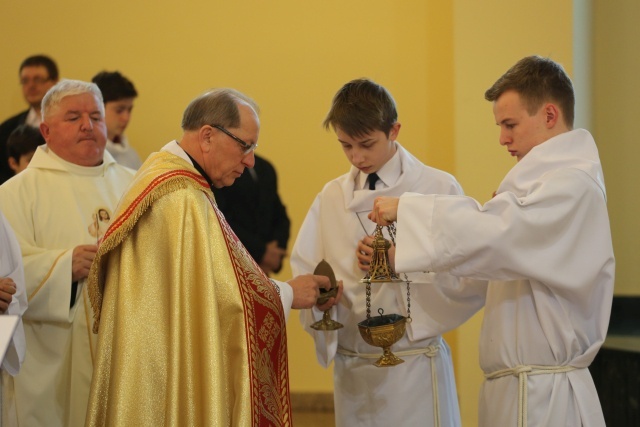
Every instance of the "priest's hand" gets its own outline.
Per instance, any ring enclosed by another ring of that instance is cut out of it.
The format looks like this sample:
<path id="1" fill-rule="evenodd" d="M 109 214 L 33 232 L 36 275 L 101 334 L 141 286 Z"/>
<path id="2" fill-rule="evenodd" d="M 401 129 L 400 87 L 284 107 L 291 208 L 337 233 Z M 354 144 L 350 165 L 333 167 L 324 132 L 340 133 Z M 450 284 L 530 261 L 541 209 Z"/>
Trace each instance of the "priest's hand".
<path id="1" fill-rule="evenodd" d="M 325 311 L 329 310 L 332 306 L 336 305 L 340 300 L 342 296 L 343 292 L 343 282 L 344 281 L 340 280 L 336 282 L 337 289 L 338 287 L 337 293 L 335 297 L 331 297 L 325 304 L 319 305 L 317 303 L 316 307 L 321 311 Z"/>
<path id="2" fill-rule="evenodd" d="M 81 245 L 73 248 L 72 261 L 72 282 L 76 282 L 85 278 L 88 276 L 91 265 L 96 255 L 98 249 L 97 245 Z"/>
<path id="3" fill-rule="evenodd" d="M 11 278 L 7 277 L 8 278 L 0 278 L 0 313 L 5 314 L 12 300 L 13 296 L 16 292 L 16 286 L 14 282 Z"/>
<path id="4" fill-rule="evenodd" d="M 379 225 L 384 226 L 389 225 L 397 220 L 397 215 L 399 200 L 397 197 L 376 197 L 374 201 L 374 206 L 372 212 L 367 216 L 371 221 L 375 222 Z"/>
<path id="5" fill-rule="evenodd" d="M 308 274 L 295 277 L 287 282 L 293 288 L 293 294 L 292 309 L 307 309 L 312 307 L 315 305 L 320 293 L 319 289 L 322 288 L 328 290 L 332 287 L 328 277 L 319 275 Z"/>

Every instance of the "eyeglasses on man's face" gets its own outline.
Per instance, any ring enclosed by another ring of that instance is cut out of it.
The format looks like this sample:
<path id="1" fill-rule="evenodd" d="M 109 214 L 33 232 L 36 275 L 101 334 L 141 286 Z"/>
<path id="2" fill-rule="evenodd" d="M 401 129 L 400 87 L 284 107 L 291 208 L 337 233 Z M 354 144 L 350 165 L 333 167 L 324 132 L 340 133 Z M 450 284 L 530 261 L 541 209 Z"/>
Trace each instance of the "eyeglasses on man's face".
<path id="1" fill-rule="evenodd" d="M 36 76 L 32 78 L 24 77 L 20 79 L 20 85 L 23 86 L 33 83 L 37 85 L 41 85 L 51 80 L 51 79 L 47 77 Z"/>
<path id="2" fill-rule="evenodd" d="M 219 125 L 211 125 L 212 127 L 217 129 L 224 133 L 230 137 L 234 140 L 241 146 L 243 150 L 243 154 L 246 155 L 252 152 L 256 149 L 258 145 L 257 143 L 249 144 L 227 130 L 223 127 Z"/>

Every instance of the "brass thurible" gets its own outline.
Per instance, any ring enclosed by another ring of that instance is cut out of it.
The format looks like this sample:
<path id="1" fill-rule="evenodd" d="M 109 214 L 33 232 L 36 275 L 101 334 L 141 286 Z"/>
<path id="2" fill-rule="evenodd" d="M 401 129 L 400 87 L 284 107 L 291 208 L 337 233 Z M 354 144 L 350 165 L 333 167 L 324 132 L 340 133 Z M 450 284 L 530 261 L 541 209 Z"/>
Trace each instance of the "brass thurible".
<path id="1" fill-rule="evenodd" d="M 406 323 L 411 321 L 410 302 L 410 282 L 407 277 L 403 280 L 395 273 L 389 261 L 388 251 L 391 246 L 390 242 L 383 237 L 382 226 L 378 225 L 374 233 L 372 258 L 369 270 L 365 276 L 360 282 L 366 284 L 366 306 L 367 318 L 358 324 L 359 331 L 363 339 L 370 345 L 383 348 L 383 355 L 373 364 L 378 367 L 389 367 L 405 362 L 391 352 L 391 346 L 402 338 L 406 329 Z M 397 314 L 385 314 L 382 308 L 378 309 L 379 316 L 371 317 L 371 283 L 395 283 L 406 282 L 407 288 L 408 317 Z M 393 243 L 395 244 L 395 225 L 386 226 Z"/>

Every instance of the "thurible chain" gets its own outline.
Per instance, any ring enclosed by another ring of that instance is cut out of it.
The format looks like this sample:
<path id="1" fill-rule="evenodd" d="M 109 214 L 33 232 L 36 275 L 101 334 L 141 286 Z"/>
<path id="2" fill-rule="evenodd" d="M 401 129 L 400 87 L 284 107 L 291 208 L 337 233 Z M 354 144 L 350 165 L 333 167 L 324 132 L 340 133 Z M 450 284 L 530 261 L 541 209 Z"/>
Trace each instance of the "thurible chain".
<path id="1" fill-rule="evenodd" d="M 406 273 L 403 273 L 406 282 L 407 290 L 407 322 L 412 322 L 411 313 L 410 282 Z M 393 245 L 396 246 L 396 228 L 394 222 L 387 227 L 389 232 L 390 237 Z M 368 308 L 368 317 L 370 310 Z"/>

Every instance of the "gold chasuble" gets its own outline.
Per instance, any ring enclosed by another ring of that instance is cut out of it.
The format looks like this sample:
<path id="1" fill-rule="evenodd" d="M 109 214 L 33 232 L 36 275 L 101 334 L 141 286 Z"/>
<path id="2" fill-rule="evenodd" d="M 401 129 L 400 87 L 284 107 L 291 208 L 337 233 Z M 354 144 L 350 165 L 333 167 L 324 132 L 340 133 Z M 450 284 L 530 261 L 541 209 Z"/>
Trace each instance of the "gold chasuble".
<path id="1" fill-rule="evenodd" d="M 95 332 L 99 328 L 98 345 L 87 415 L 87 426 L 290 426 L 292 422 L 288 377 L 285 319 L 278 293 L 239 241 L 218 209 L 206 180 L 185 160 L 166 152 L 158 152 L 148 158 L 120 203 L 111 226 L 106 233 L 91 269 L 88 283 L 92 305 L 95 312 Z"/>

